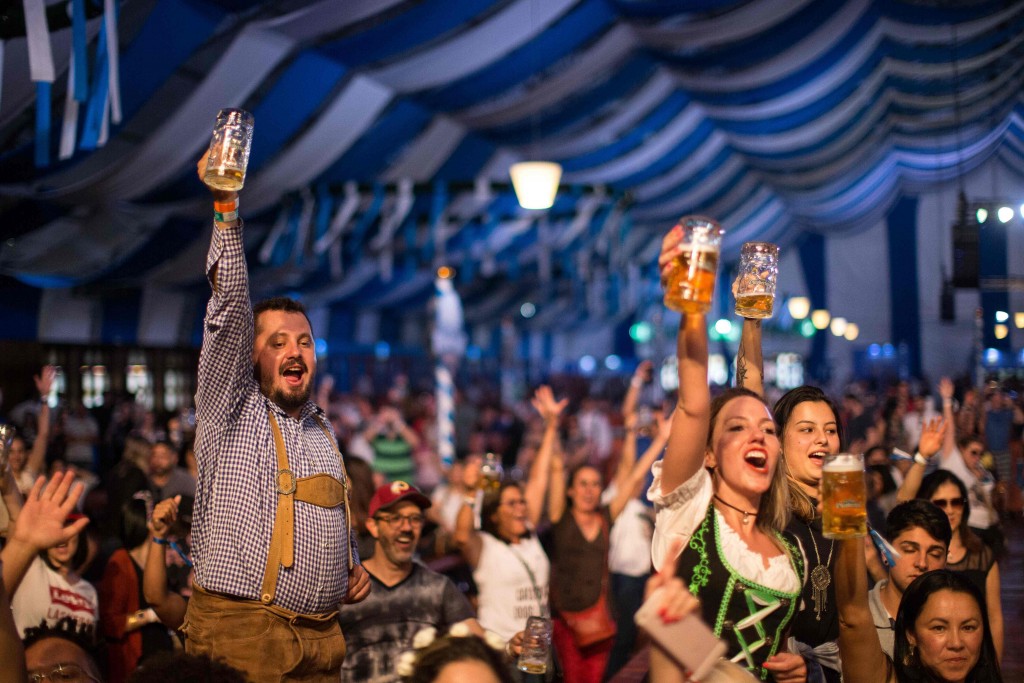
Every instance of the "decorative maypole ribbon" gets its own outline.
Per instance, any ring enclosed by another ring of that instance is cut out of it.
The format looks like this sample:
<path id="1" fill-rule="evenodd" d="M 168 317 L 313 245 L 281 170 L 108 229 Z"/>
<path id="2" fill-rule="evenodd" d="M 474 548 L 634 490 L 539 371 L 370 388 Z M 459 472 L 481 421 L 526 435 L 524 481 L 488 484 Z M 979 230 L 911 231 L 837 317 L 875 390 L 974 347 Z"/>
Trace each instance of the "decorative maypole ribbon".
<path id="1" fill-rule="evenodd" d="M 454 383 L 452 374 L 439 359 L 435 367 L 437 426 L 437 441 L 438 455 L 445 466 L 451 466 L 455 459 Z"/>
<path id="2" fill-rule="evenodd" d="M 450 466 L 455 460 L 455 443 L 454 412 L 455 408 L 453 371 L 457 368 L 459 359 L 464 355 L 467 341 L 463 326 L 463 311 L 461 301 L 451 279 L 454 274 L 450 268 L 443 267 L 438 270 L 439 277 L 435 280 L 435 299 L 434 306 L 435 322 L 432 334 L 432 347 L 435 358 L 435 386 L 438 427 L 438 453 L 445 465 Z"/>

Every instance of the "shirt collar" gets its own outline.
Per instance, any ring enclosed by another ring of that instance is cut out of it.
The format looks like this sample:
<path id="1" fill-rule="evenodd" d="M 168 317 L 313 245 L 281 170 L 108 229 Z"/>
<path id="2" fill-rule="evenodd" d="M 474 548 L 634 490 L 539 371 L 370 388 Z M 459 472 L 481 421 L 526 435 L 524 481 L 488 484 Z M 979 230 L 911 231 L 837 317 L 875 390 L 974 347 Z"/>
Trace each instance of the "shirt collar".
<path id="1" fill-rule="evenodd" d="M 298 420 L 301 423 L 308 419 L 316 417 L 323 417 L 324 413 L 323 409 L 311 400 L 308 400 L 301 408 Z M 291 418 L 279 405 L 261 392 L 261 394 L 267 406 L 279 416 L 283 418 Z"/>

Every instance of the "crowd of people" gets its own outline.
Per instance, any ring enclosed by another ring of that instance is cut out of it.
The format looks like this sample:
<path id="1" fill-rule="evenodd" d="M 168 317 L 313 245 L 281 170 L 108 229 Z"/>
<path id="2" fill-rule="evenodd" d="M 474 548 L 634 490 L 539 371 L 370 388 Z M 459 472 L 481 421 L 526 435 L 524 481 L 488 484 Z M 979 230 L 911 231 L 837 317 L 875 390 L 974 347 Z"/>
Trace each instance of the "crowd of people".
<path id="1" fill-rule="evenodd" d="M 618 680 L 686 681 L 690 673 L 673 650 L 639 632 L 632 617 L 655 588 L 659 619 L 672 624 L 695 612 L 725 647 L 724 660 L 755 679 L 779 681 L 999 681 L 1005 642 L 998 566 L 1006 552 L 1002 521 L 1020 510 L 1021 403 L 999 385 L 980 388 L 942 378 L 933 400 L 929 386 L 851 384 L 840 401 L 809 385 L 779 394 L 763 380 L 759 321 L 745 319 L 733 389 L 709 389 L 707 325 L 702 313 L 682 314 L 677 344 L 679 390 L 661 393 L 649 361 L 640 362 L 620 391 L 588 394 L 569 381 L 540 386 L 518 405 L 476 399 L 473 391 L 457 396 L 455 461 L 440 460 L 433 394 L 398 375 L 383 394 L 342 393 L 317 372 L 312 329 L 301 303 L 281 297 L 251 306 L 236 193 L 214 190 L 216 221 L 206 266 L 211 287 L 194 409 L 160 417 L 125 400 L 98 410 L 48 405 L 56 370 L 45 366 L 34 379 L 41 401 L 19 406 L 6 417 L 17 429 L 3 475 L 0 658 L 18 663 L 9 680 L 156 680 L 192 669 L 228 681 L 562 680 L 583 683 Z M 874 542 L 832 540 L 823 533 L 819 499 L 823 460 L 842 451 L 864 453 Z M 513 673 L 528 617 L 550 618 L 552 649 L 546 673 Z M 665 276 L 673 268 L 682 235 L 675 229 L 664 240 L 660 263 Z"/>

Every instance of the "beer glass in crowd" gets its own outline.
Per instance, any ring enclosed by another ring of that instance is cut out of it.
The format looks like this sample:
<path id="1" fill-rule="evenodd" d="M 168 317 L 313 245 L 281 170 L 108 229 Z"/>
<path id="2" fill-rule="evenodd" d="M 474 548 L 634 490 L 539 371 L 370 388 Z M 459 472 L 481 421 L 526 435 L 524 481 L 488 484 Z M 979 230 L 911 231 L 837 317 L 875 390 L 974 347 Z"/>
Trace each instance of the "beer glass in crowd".
<path id="1" fill-rule="evenodd" d="M 866 490 L 863 456 L 851 454 L 830 454 L 825 457 L 823 466 L 822 491 L 823 520 L 822 533 L 826 538 L 841 539 L 859 538 L 867 535 Z"/>
<path id="2" fill-rule="evenodd" d="M 487 493 L 496 493 L 500 490 L 503 471 L 501 463 L 501 458 L 497 454 L 488 452 L 484 457 L 481 466 L 479 483 L 478 486 Z"/>
<path id="3" fill-rule="evenodd" d="M 9 424 L 2 424 L 0 427 L 0 476 L 3 476 L 6 470 L 10 451 L 14 438 L 16 434 L 16 430 L 14 426 Z"/>
<path id="4" fill-rule="evenodd" d="M 665 286 L 664 305 L 673 310 L 686 313 L 705 313 L 709 310 L 714 292 L 722 234 L 722 230 L 715 220 L 699 216 L 687 216 L 679 220 L 679 227 L 683 229 L 682 250 L 668 276 Z"/>
<path id="5" fill-rule="evenodd" d="M 521 671 L 532 674 L 546 674 L 552 633 L 552 625 L 550 620 L 542 617 L 530 616 L 524 630 L 521 653 L 518 659 L 517 668 Z"/>
<path id="6" fill-rule="evenodd" d="M 240 109 L 222 109 L 218 114 L 209 148 L 209 154 L 203 180 L 210 187 L 222 190 L 237 191 L 243 188 L 253 133 L 254 119 L 251 113 Z"/>
<path id="7" fill-rule="evenodd" d="M 777 245 L 765 242 L 747 242 L 742 245 L 735 295 L 735 314 L 747 318 L 768 318 L 772 315 L 775 296 L 779 251 Z"/>

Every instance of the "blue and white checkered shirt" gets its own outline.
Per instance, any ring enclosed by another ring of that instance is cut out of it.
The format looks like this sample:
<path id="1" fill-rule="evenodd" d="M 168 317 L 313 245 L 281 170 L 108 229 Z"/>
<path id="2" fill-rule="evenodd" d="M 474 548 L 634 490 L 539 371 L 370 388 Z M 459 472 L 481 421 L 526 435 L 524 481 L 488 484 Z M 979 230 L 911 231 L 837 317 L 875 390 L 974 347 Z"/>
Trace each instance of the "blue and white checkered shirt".
<path id="1" fill-rule="evenodd" d="M 275 412 L 288 452 L 290 467 L 298 478 L 324 472 L 344 481 L 337 453 L 316 419 L 323 411 L 310 401 L 302 408 L 299 420 L 292 418 L 261 393 L 253 371 L 254 326 L 242 238 L 242 228 L 214 229 L 207 261 L 207 272 L 213 291 L 208 305 L 198 372 L 196 454 L 199 472 L 195 505 L 193 534 L 196 580 L 203 589 L 258 601 L 277 507 L 275 476 L 277 467 L 273 437 L 268 419 L 268 408 Z M 292 568 L 281 567 L 274 601 L 278 606 L 304 614 L 320 614 L 336 610 L 347 592 L 348 580 L 344 506 L 325 508 L 296 501 L 294 507 L 294 562 Z"/>

